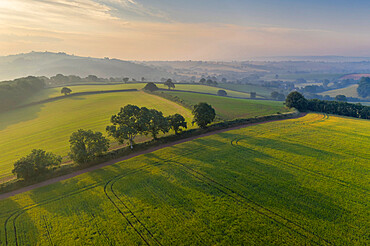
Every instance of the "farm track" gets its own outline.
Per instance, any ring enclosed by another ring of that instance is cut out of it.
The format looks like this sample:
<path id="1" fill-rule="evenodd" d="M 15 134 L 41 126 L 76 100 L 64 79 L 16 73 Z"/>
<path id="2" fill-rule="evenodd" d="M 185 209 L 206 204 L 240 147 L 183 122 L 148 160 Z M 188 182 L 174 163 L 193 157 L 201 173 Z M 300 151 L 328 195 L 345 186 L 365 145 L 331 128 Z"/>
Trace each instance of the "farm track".
<path id="1" fill-rule="evenodd" d="M 142 234 L 135 229 L 131 222 L 124 214 L 112 199 L 106 193 L 107 186 L 116 179 L 116 181 L 125 176 L 138 172 L 149 165 L 146 165 L 141 168 L 132 172 L 122 175 L 118 175 L 113 177 L 105 183 L 104 181 L 88 185 L 71 192 L 58 197 L 56 197 L 44 200 L 39 203 L 25 206 L 17 210 L 9 211 L 1 213 L 0 215 L 3 215 L 11 213 L 4 222 L 5 245 L 9 245 L 8 234 L 8 224 L 11 219 L 13 219 L 13 229 L 15 240 L 15 245 L 19 245 L 17 233 L 16 222 L 19 217 L 26 212 L 31 209 L 53 202 L 96 188 L 101 185 L 104 185 L 104 191 L 107 197 L 121 214 L 125 217 L 128 222 L 140 236 L 147 245 L 150 245 L 147 240 L 143 238 Z M 108 162 L 98 166 L 80 171 L 73 174 L 73 177 L 105 166 L 109 165 L 143 154 L 149 153 L 157 150 L 175 145 L 181 143 L 191 141 L 195 139 L 241 128 L 254 125 L 277 121 L 283 121 L 281 120 L 272 120 L 274 121 L 269 121 L 244 125 L 212 132 L 186 139 L 138 153 L 118 160 Z M 70 178 L 71 175 L 67 175 L 43 182 L 41 186 L 31 186 L 35 188 L 42 187 L 57 182 Z M 21 192 L 13 192 L 0 195 L 0 199 L 20 193 Z M 243 196 L 215 181 L 211 181 L 216 184 L 217 184 L 235 194 L 238 194 L 241 198 Z M 153 234 L 140 222 L 139 222 L 147 231 L 158 245 L 161 245 L 158 240 L 154 238 Z M 174 159 L 203 150 L 199 150 L 197 151 L 190 151 L 188 152 L 170 159 Z M 113 187 L 114 182 L 111 187 L 112 192 L 121 203 L 124 204 L 114 192 Z M 295 230 L 278 221 L 276 221 L 289 229 Z M 134 218 L 137 218 L 132 211 L 129 211 Z M 236 200 L 236 198 L 227 193 L 225 194 Z M 226 193 L 215 186 L 213 187 L 224 193 Z M 296 118 L 302 117 L 306 114 L 302 114 Z M 207 180 L 212 180 L 202 174 Z M 306 236 L 298 232 L 297 233 L 305 237 Z M 169 159 L 164 162 L 172 161 Z M 33 189 L 25 189 L 27 191 Z M 190 168 L 194 172 L 199 173 L 197 172 Z M 219 144 L 223 146 L 223 143 Z M 271 219 L 275 221 L 275 219 L 271 218 Z M 258 213 L 261 213 L 257 210 Z"/>

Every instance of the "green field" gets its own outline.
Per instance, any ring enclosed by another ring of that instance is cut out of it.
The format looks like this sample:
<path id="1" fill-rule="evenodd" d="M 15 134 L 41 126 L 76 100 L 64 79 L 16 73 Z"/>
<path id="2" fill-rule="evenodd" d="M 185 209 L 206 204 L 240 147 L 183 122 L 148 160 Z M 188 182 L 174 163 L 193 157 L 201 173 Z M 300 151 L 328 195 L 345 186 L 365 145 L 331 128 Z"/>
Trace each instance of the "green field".
<path id="1" fill-rule="evenodd" d="M 360 98 L 360 97 L 357 92 L 358 85 L 351 85 L 351 86 L 344 88 L 333 90 L 326 91 L 318 94 L 323 95 L 328 95 L 332 97 L 334 97 L 338 95 L 344 95 L 347 97 L 349 97 Z"/>
<path id="2" fill-rule="evenodd" d="M 31 106 L 14 110 L 8 112 L 0 113 L 0 161 L 0 179 L 9 176 L 13 167 L 13 163 L 21 157 L 27 155 L 33 148 L 40 148 L 63 156 L 67 155 L 69 148 L 69 138 L 72 132 L 76 131 L 81 128 L 95 130 L 105 133 L 106 126 L 110 124 L 110 117 L 114 114 L 118 113 L 120 108 L 128 104 L 134 104 L 151 108 L 155 108 L 161 111 L 166 115 L 177 113 L 181 114 L 186 118 L 187 122 L 191 122 L 192 118 L 191 112 L 177 104 L 156 96 L 147 94 L 143 92 L 122 92 L 118 93 L 101 94 L 84 96 L 71 97 L 60 100 L 39 105 Z"/>
<path id="3" fill-rule="evenodd" d="M 338 79 L 344 75 L 345 74 L 328 74 L 302 73 L 299 73 L 295 74 L 279 74 L 279 80 L 285 80 L 294 81 L 298 79 L 302 78 L 306 80 L 325 80 L 323 79 L 333 80 Z M 262 79 L 269 80 L 275 80 L 275 74 L 270 74 L 263 77 L 262 78 Z"/>
<path id="4" fill-rule="evenodd" d="M 68 86 L 72 91 L 72 93 L 95 91 L 120 90 L 131 89 L 142 89 L 145 85 L 145 83 L 127 83 L 129 84 L 106 85 L 88 85 Z M 41 91 L 33 95 L 22 102 L 23 105 L 26 104 L 43 100 L 60 96 L 62 96 L 61 91 L 62 87 L 58 87 L 54 88 L 49 88 Z M 201 92 L 215 94 L 217 94 L 218 88 L 208 86 L 204 85 L 190 84 L 175 84 L 177 90 L 183 90 Z M 250 94 L 241 92 L 236 92 L 227 90 L 228 96 L 239 97 L 250 97 Z M 157 87 L 167 89 L 168 87 L 161 84 L 157 84 Z"/>
<path id="5" fill-rule="evenodd" d="M 257 116 L 261 116 L 275 114 L 278 112 L 286 112 L 289 110 L 284 107 L 283 102 L 262 100 L 236 99 L 224 97 L 183 92 L 164 92 L 171 95 L 176 96 L 184 100 L 187 104 L 194 105 L 200 102 L 206 102 L 212 105 L 215 109 L 218 116 L 223 119 L 228 120 L 232 120 L 236 118 L 251 118 Z"/>
<path id="6" fill-rule="evenodd" d="M 369 241 L 369 201 L 370 129 L 368 121 L 313 114 L 309 114 L 303 118 L 263 124 L 226 132 L 177 145 L 115 164 L 111 166 L 0 201 L 0 218 L 2 225 L 0 232 L 1 245 L 198 245 L 367 245 Z"/>
<path id="7" fill-rule="evenodd" d="M 249 85 L 243 84 L 241 85 L 237 84 L 227 83 L 225 84 L 220 84 L 217 86 L 221 88 L 228 89 L 242 92 L 249 93 L 251 92 L 255 92 L 259 95 L 261 95 L 265 97 L 270 97 L 271 94 L 274 90 L 270 88 L 254 85 Z"/>

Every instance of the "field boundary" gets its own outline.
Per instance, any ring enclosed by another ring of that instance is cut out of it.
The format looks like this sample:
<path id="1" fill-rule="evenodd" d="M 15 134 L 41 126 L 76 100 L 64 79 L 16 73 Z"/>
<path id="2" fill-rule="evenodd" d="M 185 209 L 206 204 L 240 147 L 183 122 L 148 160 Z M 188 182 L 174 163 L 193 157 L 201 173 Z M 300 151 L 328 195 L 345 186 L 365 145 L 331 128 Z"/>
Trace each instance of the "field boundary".
<path id="1" fill-rule="evenodd" d="M 202 129 L 185 131 L 183 135 L 177 136 L 172 136 L 178 139 L 171 141 L 171 136 L 169 137 L 168 136 L 169 142 L 158 145 L 158 141 L 153 143 L 157 145 L 147 144 L 147 149 L 141 150 L 127 155 L 102 162 L 99 164 L 70 173 L 55 177 L 55 176 L 47 180 L 17 189 L 6 193 L 0 194 L 0 200 L 38 188 L 43 187 L 58 182 L 75 177 L 79 175 L 99 169 L 119 162 L 133 158 L 137 156 L 150 153 L 164 148 L 191 141 L 200 138 L 210 136 L 212 135 L 255 125 L 278 121 L 303 117 L 307 113 L 292 112 L 284 114 L 265 116 L 256 118 L 246 119 L 241 119 L 230 122 L 222 122 L 211 126 L 207 129 L 201 130 Z M 114 158 L 116 153 L 111 153 Z M 119 151 L 116 156 L 120 154 Z M 126 152 L 122 153 L 126 155 Z"/>

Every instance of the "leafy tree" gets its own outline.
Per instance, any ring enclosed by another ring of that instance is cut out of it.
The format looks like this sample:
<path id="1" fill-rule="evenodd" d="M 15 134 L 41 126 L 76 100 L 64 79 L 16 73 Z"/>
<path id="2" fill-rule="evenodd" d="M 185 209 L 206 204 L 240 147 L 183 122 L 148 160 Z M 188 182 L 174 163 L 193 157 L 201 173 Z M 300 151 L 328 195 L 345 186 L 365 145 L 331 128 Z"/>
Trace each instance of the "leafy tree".
<path id="1" fill-rule="evenodd" d="M 209 85 L 213 85 L 214 83 L 211 79 L 207 79 L 206 84 Z"/>
<path id="2" fill-rule="evenodd" d="M 153 91 L 157 91 L 158 89 L 158 88 L 155 83 L 151 82 L 150 82 L 146 84 L 144 88 L 144 90 L 147 90 L 153 92 Z"/>
<path id="3" fill-rule="evenodd" d="M 111 117 L 111 121 L 112 125 L 107 127 L 106 129 L 110 136 L 114 137 L 116 139 L 121 143 L 124 143 L 125 140 L 128 140 L 132 150 L 133 146 L 135 137 L 140 134 L 144 134 L 148 131 L 147 127 L 149 123 L 149 117 L 143 117 L 142 109 L 135 105 L 127 105 L 122 108 L 118 114 Z"/>
<path id="4" fill-rule="evenodd" d="M 129 79 L 128 77 L 125 77 L 125 79 L 124 77 L 122 81 L 125 83 L 128 83 Z"/>
<path id="5" fill-rule="evenodd" d="M 275 91 L 274 91 L 272 92 L 271 93 L 271 98 L 276 99 L 278 97 L 279 93 Z"/>
<path id="6" fill-rule="evenodd" d="M 72 133 L 69 141 L 70 143 L 70 151 L 69 155 L 72 160 L 79 164 L 84 164 L 88 163 L 94 159 L 95 157 L 100 155 L 108 150 L 109 146 L 109 142 L 107 138 L 105 138 L 101 132 L 94 132 L 90 130 L 84 130 L 80 129 L 76 132 Z"/>
<path id="7" fill-rule="evenodd" d="M 181 131 L 180 127 L 187 128 L 187 123 L 182 115 L 178 114 L 174 114 L 167 117 L 167 118 L 170 128 L 174 130 L 175 132 L 175 134 L 177 134 Z"/>
<path id="8" fill-rule="evenodd" d="M 30 154 L 22 158 L 15 162 L 14 167 L 12 171 L 18 178 L 22 178 L 25 180 L 31 180 L 36 178 L 40 175 L 48 172 L 50 167 L 56 166 L 60 164 L 63 158 L 52 153 L 39 149 L 33 149 Z"/>
<path id="9" fill-rule="evenodd" d="M 172 87 L 174 90 L 175 86 L 175 85 L 172 81 L 172 79 L 169 79 L 163 84 L 168 87 L 169 91 Z"/>
<path id="10" fill-rule="evenodd" d="M 362 77 L 359 83 L 359 85 L 357 89 L 358 94 L 363 98 L 370 97 L 370 77 Z"/>
<path id="11" fill-rule="evenodd" d="M 215 111 L 212 107 L 212 106 L 206 103 L 202 102 L 194 106 L 192 113 L 194 114 L 193 124 L 196 123 L 199 127 L 204 128 L 214 120 L 216 115 Z"/>
<path id="12" fill-rule="evenodd" d="M 64 76 L 63 74 L 58 74 L 56 75 L 51 77 L 50 79 L 56 83 L 64 84 L 70 82 L 70 81 L 68 76 Z"/>
<path id="13" fill-rule="evenodd" d="M 97 76 L 93 75 L 88 75 L 89 76 L 85 78 L 87 79 L 85 80 L 93 82 L 98 82 L 99 78 Z"/>
<path id="14" fill-rule="evenodd" d="M 284 101 L 285 100 L 285 96 L 286 95 L 282 94 L 279 93 L 276 99 L 276 100 L 280 101 Z"/>
<path id="15" fill-rule="evenodd" d="M 141 80 L 143 82 L 145 82 L 145 77 L 142 77 Z"/>
<path id="16" fill-rule="evenodd" d="M 71 89 L 67 87 L 63 87 L 61 90 L 61 93 L 65 95 L 65 96 L 70 94 L 72 91 Z"/>
<path id="17" fill-rule="evenodd" d="M 335 98 L 336 101 L 346 102 L 347 100 L 346 96 L 344 95 L 337 95 Z"/>
<path id="18" fill-rule="evenodd" d="M 166 133 L 169 131 L 170 127 L 167 118 L 164 117 L 162 112 L 158 111 L 154 109 L 150 109 L 142 108 L 142 117 L 149 117 L 149 120 L 144 120 L 149 123 L 148 124 L 147 128 L 149 133 L 151 133 L 152 137 L 156 140 L 159 133 L 159 132 Z"/>
<path id="19" fill-rule="evenodd" d="M 255 97 L 256 99 L 256 92 L 251 92 L 250 94 L 250 98 L 254 99 Z"/>
<path id="20" fill-rule="evenodd" d="M 227 79 L 226 78 L 222 78 L 221 81 L 223 83 L 227 83 Z"/>
<path id="21" fill-rule="evenodd" d="M 308 101 L 305 99 L 303 95 L 296 91 L 293 92 L 292 92 L 287 96 L 286 101 L 285 103 L 287 107 L 291 108 L 295 108 L 300 111 L 308 109 L 307 108 Z"/>
<path id="22" fill-rule="evenodd" d="M 206 79 L 205 78 L 201 78 L 199 82 L 201 84 L 205 84 L 206 83 Z"/>
<path id="23" fill-rule="evenodd" d="M 218 90 L 217 95 L 220 96 L 227 96 L 227 92 L 224 90 Z"/>

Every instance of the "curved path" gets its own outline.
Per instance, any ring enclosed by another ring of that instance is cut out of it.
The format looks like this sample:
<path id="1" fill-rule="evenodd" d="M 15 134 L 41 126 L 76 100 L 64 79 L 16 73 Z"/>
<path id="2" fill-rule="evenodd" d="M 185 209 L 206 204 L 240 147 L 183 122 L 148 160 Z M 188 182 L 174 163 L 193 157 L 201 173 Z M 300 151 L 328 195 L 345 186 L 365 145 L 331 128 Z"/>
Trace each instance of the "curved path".
<path id="1" fill-rule="evenodd" d="M 249 123 L 237 126 L 219 130 L 214 131 L 199 135 L 183 139 L 165 144 L 150 148 L 146 150 L 138 152 L 116 159 L 106 162 L 84 169 L 65 175 L 53 178 L 39 183 L 21 188 L 17 190 L 6 193 L 0 194 L 0 200 L 22 193 L 38 188 L 42 187 L 61 181 L 75 177 L 79 175 L 99 169 L 104 167 L 110 165 L 126 160 L 130 159 L 137 156 L 149 153 L 165 148 L 169 147 L 186 142 L 188 142 L 196 139 L 221 133 L 242 128 L 249 126 L 257 125 L 271 122 L 280 121 L 299 118 L 305 116 L 307 113 L 302 113 L 298 115 L 299 116 L 284 119 L 272 120 L 254 123 Z"/>

